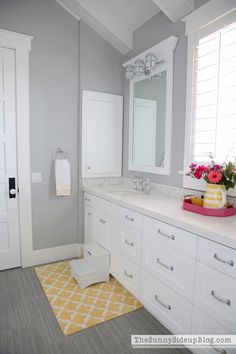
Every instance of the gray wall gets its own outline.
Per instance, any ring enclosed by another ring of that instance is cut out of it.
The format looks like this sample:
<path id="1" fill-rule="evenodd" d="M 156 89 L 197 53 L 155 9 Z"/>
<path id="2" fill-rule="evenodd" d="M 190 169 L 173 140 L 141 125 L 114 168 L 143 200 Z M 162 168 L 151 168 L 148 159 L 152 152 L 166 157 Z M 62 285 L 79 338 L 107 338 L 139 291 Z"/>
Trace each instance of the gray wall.
<path id="1" fill-rule="evenodd" d="M 80 90 L 87 90 L 103 92 L 115 94 L 123 94 L 122 56 L 119 52 L 82 21 L 80 21 Z"/>
<path id="2" fill-rule="evenodd" d="M 87 25 L 84 22 L 80 21 L 80 99 L 82 103 L 82 91 L 86 90 L 103 92 L 123 95 L 123 82 L 122 59 L 122 55 Z M 83 242 L 83 206 L 81 188 L 79 194 L 79 228 L 80 242 Z M 81 157 L 82 147 L 80 143 L 79 148 L 79 156 L 80 164 L 79 175 L 81 178 Z M 80 133 L 81 131 L 81 124 L 82 120 L 81 107 L 80 108 Z M 81 134 L 79 140 L 81 143 Z"/>
<path id="3" fill-rule="evenodd" d="M 34 249 L 38 249 L 74 243 L 78 241 L 78 205 L 77 201 L 78 169 L 77 165 L 78 145 L 78 85 L 79 77 L 78 73 L 79 67 L 79 22 L 53 0 L 0 0 L 0 28 L 25 33 L 34 36 L 32 43 L 32 51 L 30 55 L 30 125 L 31 147 L 31 171 L 42 171 L 43 180 L 42 184 L 32 184 L 33 243 Z M 72 178 L 72 195 L 68 197 L 56 197 L 55 192 L 52 159 L 52 155 L 59 145 L 68 152 L 71 164 Z"/>
<path id="4" fill-rule="evenodd" d="M 151 174 L 146 174 L 144 175 L 149 176 L 152 182 L 177 186 L 182 186 L 182 176 L 177 172 L 183 169 L 184 141 L 185 114 L 186 92 L 186 76 L 187 54 L 187 39 L 184 33 L 184 23 L 180 21 L 173 23 L 161 12 L 154 17 L 134 32 L 134 49 L 123 57 L 124 62 L 137 55 L 152 46 L 172 35 L 179 37 L 179 41 L 174 54 L 174 71 L 173 94 L 172 146 L 171 153 L 171 172 L 170 176 L 166 176 Z M 124 114 L 124 130 L 123 153 L 123 175 L 128 176 L 132 175 L 133 171 L 128 171 L 128 134 L 129 94 L 129 81 L 124 79 L 124 93 L 125 97 Z M 204 4 L 207 0 L 195 0 L 195 8 L 196 8 Z"/>

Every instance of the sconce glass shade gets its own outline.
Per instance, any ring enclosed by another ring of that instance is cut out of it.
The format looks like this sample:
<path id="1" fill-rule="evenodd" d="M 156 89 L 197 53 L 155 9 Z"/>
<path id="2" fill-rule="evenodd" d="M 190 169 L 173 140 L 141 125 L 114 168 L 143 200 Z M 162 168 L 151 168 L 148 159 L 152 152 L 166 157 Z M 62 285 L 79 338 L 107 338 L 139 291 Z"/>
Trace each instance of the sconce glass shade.
<path id="1" fill-rule="evenodd" d="M 145 71 L 149 72 L 153 70 L 153 68 L 154 70 L 157 64 L 157 58 L 154 54 L 150 53 L 146 55 L 145 60 Z"/>
<path id="2" fill-rule="evenodd" d="M 145 82 L 146 83 L 152 83 L 152 77 L 148 77 L 144 80 Z"/>
<path id="3" fill-rule="evenodd" d="M 134 71 L 134 75 L 137 76 L 142 75 L 144 74 L 145 64 L 143 60 L 141 59 L 137 59 L 135 62 Z"/>
<path id="4" fill-rule="evenodd" d="M 134 70 L 133 66 L 129 64 L 129 65 L 126 66 L 125 71 L 125 75 L 126 79 L 133 79 L 134 75 Z"/>

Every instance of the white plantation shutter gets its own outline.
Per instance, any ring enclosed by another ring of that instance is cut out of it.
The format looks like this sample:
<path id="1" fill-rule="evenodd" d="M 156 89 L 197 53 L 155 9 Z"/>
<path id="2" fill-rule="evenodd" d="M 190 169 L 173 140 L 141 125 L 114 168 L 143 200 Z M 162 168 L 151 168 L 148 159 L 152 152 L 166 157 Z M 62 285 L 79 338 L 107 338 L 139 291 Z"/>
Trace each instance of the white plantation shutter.
<path id="1" fill-rule="evenodd" d="M 197 42 L 195 55 L 194 70 L 193 110 L 192 155 L 192 161 L 201 162 L 209 161 L 209 151 L 213 154 L 215 161 L 222 162 L 227 158 L 233 160 L 236 156 L 236 21 L 210 34 L 201 33 Z"/>

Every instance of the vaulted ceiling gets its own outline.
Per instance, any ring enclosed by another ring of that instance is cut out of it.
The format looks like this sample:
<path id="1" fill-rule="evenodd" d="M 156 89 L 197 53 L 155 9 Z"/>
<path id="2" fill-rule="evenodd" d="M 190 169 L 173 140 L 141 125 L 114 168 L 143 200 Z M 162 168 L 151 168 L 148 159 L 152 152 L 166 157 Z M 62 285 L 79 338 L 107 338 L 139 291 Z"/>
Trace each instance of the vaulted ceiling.
<path id="1" fill-rule="evenodd" d="M 194 0 L 55 0 L 63 7 L 79 20 L 81 19 L 90 26 L 121 53 L 125 54 L 133 49 L 133 32 L 144 23 L 161 11 L 164 12 L 169 19 L 174 22 L 181 18 L 194 9 Z"/>

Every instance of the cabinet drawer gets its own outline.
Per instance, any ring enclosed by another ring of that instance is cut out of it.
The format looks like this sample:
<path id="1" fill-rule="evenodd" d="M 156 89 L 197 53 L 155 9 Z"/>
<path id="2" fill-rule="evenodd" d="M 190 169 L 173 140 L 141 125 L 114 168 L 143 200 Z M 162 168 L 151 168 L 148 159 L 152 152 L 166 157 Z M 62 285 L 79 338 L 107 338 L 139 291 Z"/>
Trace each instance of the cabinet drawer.
<path id="1" fill-rule="evenodd" d="M 143 239 L 143 267 L 164 283 L 186 298 L 192 302 L 193 298 L 194 277 L 195 267 L 196 260 L 170 247 L 156 238 L 155 236 L 150 236 L 146 235 Z"/>
<path id="2" fill-rule="evenodd" d="M 197 246 L 197 236 L 191 233 L 178 228 L 163 222 L 148 217 L 144 217 L 143 222 L 143 233 L 155 236 L 159 240 L 166 243 L 166 244 L 175 248 L 182 251 L 182 252 L 194 257 L 196 256 Z"/>
<path id="3" fill-rule="evenodd" d="M 94 209 L 89 206 L 85 204 L 84 211 L 84 242 L 87 243 L 91 243 L 95 241 L 95 234 L 96 224 L 95 213 Z"/>
<path id="4" fill-rule="evenodd" d="M 230 334 L 229 330 L 228 330 L 211 318 L 206 314 L 198 309 L 194 308 L 192 322 L 191 334 L 195 335 L 199 334 L 204 335 L 228 335 Z M 235 348 L 224 348 L 224 346 L 218 347 L 217 347 L 213 345 L 206 348 L 193 349 L 195 353 L 204 354 L 215 354 L 219 353 L 226 354 L 235 354 L 236 350 Z"/>
<path id="5" fill-rule="evenodd" d="M 107 201 L 101 198 L 100 198 L 88 193 L 85 193 L 84 196 L 84 201 L 85 205 L 92 207 L 100 212 L 110 216 L 111 217 L 118 220 L 120 219 L 120 213 L 121 207 L 113 203 Z"/>
<path id="6" fill-rule="evenodd" d="M 129 260 L 125 257 L 123 255 L 119 254 L 118 261 L 118 269 L 119 279 L 122 284 L 134 295 L 138 297 L 139 297 L 139 293 L 140 275 L 140 268 L 134 263 Z"/>
<path id="7" fill-rule="evenodd" d="M 142 231 L 142 218 L 143 218 L 142 214 L 140 214 L 129 209 L 124 208 L 120 208 L 120 218 L 121 222 L 129 226 L 130 227 L 135 229 L 139 231 Z"/>
<path id="8" fill-rule="evenodd" d="M 233 279 L 224 274 L 217 271 L 201 263 L 197 262 L 196 281 L 195 285 L 194 298 L 194 302 L 196 306 L 205 312 L 211 317 L 235 334 L 236 330 L 236 280 Z"/>
<path id="9" fill-rule="evenodd" d="M 230 248 L 203 238 L 199 237 L 197 258 L 204 263 L 232 277 L 236 278 L 236 250 Z"/>
<path id="10" fill-rule="evenodd" d="M 140 264 L 141 262 L 141 240 L 142 236 L 140 232 L 137 231 L 123 225 L 121 225 L 120 232 L 120 252 L 124 255 L 131 259 L 134 263 Z"/>
<path id="11" fill-rule="evenodd" d="M 154 316 L 170 329 L 174 333 L 183 334 L 187 334 L 190 332 L 191 318 L 192 305 L 186 300 L 175 292 L 157 280 L 148 273 L 146 271 L 142 271 L 141 280 L 141 300 L 146 308 L 155 315 Z"/>

